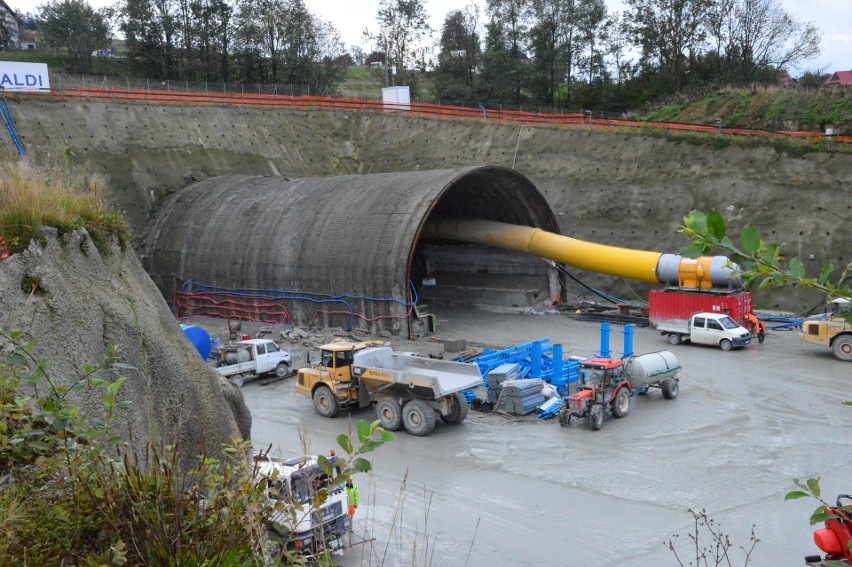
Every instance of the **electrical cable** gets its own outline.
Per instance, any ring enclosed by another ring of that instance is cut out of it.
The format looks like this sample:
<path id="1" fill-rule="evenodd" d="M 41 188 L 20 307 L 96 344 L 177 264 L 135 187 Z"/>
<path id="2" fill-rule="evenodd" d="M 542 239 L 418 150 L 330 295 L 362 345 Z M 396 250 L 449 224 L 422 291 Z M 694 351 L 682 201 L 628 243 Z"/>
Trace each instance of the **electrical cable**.
<path id="1" fill-rule="evenodd" d="M 395 302 L 407 307 L 417 304 L 417 294 L 412 281 L 408 282 L 414 294 L 414 301 L 411 303 L 395 298 L 377 298 L 365 296 L 346 294 L 337 295 L 312 292 L 284 290 L 273 288 L 243 288 L 229 289 L 226 291 L 241 292 L 245 293 L 252 292 L 284 294 L 294 293 L 298 295 L 322 297 L 332 299 L 342 299 L 363 300 L 381 302 Z M 184 289 L 189 285 L 194 285 L 199 287 L 218 290 L 227 289 L 211 286 L 190 280 L 183 284 Z"/>
<path id="2" fill-rule="evenodd" d="M 558 264 L 557 265 L 558 270 L 586 289 L 598 296 L 614 304 L 628 304 L 628 302 L 591 287 L 569 272 L 565 268 Z"/>
<path id="3" fill-rule="evenodd" d="M 312 292 L 295 292 L 270 288 L 250 288 L 230 289 L 213 286 L 194 281 L 186 281 L 182 286 L 182 291 L 176 292 L 173 302 L 173 306 L 176 316 L 181 316 L 182 310 L 188 310 L 198 314 L 225 315 L 215 310 L 236 312 L 235 317 L 253 320 L 261 316 L 281 316 L 285 325 L 291 321 L 289 313 L 280 301 L 306 301 L 319 304 L 332 303 L 341 303 L 346 306 L 347 310 L 335 310 L 319 309 L 315 311 L 308 324 L 312 324 L 319 314 L 348 315 L 349 321 L 345 331 L 351 330 L 355 317 L 370 322 L 385 319 L 404 319 L 409 317 L 418 303 L 419 297 L 413 282 L 409 280 L 411 300 L 405 301 L 394 298 L 378 298 L 348 294 L 335 295 Z M 384 315 L 372 317 L 356 312 L 348 301 L 343 298 L 379 302 L 394 302 L 409 308 L 405 315 Z M 192 300 L 208 301 L 213 304 L 210 311 L 202 311 L 200 307 L 190 305 Z M 258 311 L 258 307 L 280 307 L 283 311 Z M 216 300 L 218 296 L 233 298 L 242 298 L 255 301 L 239 301 L 235 299 Z M 280 324 L 281 321 L 259 319 L 260 322 Z M 257 304 L 257 300 L 275 301 L 276 303 Z M 255 309 L 244 309 L 238 306 L 251 307 Z"/>

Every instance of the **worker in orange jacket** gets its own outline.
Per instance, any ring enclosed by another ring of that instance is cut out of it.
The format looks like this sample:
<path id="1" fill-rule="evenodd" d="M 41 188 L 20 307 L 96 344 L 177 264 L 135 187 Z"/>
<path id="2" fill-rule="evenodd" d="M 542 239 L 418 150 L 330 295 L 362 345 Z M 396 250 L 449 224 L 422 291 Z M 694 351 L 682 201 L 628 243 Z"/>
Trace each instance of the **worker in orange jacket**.
<path id="1" fill-rule="evenodd" d="M 762 344 L 764 342 L 766 325 L 756 317 L 753 313 L 749 313 L 745 318 L 747 324 L 750 332 L 756 333 L 758 340 L 759 344 Z"/>

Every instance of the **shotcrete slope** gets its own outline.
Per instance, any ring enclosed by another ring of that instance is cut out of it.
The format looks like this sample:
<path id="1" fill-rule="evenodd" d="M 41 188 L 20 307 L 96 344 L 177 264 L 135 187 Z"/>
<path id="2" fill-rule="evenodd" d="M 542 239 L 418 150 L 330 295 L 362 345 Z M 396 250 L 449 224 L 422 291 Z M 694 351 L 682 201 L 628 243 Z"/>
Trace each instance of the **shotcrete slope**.
<path id="1" fill-rule="evenodd" d="M 119 371 L 127 378 L 118 396 L 132 402 L 114 429 L 120 434 L 131 432 L 137 447 L 144 447 L 152 431 L 158 440 L 195 453 L 204 442 L 210 453 L 217 453 L 223 444 L 250 436 L 251 416 L 244 403 L 241 392 L 205 364 L 186 338 L 162 297 L 132 251 L 114 246 L 108 255 L 101 256 L 84 230 L 62 238 L 49 228 L 44 244 L 33 242 L 28 249 L 0 262 L 0 326 L 24 332 L 27 340 L 38 339 L 33 354 L 43 363 L 51 379 L 67 387 L 83 372 L 83 366 L 100 363 L 110 343 L 118 346 L 121 361 L 136 368 Z M 101 389 L 87 386 L 75 400 L 90 416 L 102 414 Z M 36 292 L 29 292 L 33 282 L 39 283 Z"/>
<path id="2" fill-rule="evenodd" d="M 785 242 L 789 253 L 806 258 L 809 273 L 815 275 L 825 261 L 842 267 L 851 260 L 852 210 L 847 194 L 852 178 L 852 155 L 816 153 L 796 158 L 769 148 L 712 148 L 635 135 L 482 122 L 456 122 L 357 112 L 131 105 L 72 102 L 24 102 L 15 108 L 21 139 L 31 148 L 59 148 L 67 139 L 77 156 L 108 176 L 116 201 L 127 213 L 139 233 L 165 195 L 191 182 L 222 174 L 284 175 L 290 178 L 451 168 L 487 164 L 513 166 L 536 183 L 557 215 L 564 234 L 606 244 L 673 253 L 687 243 L 675 230 L 690 209 L 722 210 L 736 231 L 750 220 L 767 239 Z M 804 290 L 762 291 L 757 298 L 758 307 L 796 310 L 811 306 L 818 297 Z M 604 276 L 581 274 L 589 283 L 631 298 L 633 292 L 644 296 L 643 288 Z"/>

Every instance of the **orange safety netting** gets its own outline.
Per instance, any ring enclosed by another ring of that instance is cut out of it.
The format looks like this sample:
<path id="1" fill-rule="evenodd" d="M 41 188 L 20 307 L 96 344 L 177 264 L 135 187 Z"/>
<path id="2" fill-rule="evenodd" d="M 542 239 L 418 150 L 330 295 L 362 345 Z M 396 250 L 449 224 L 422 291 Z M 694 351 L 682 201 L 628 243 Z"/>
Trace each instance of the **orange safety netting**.
<path id="1" fill-rule="evenodd" d="M 125 90 L 90 88 L 51 91 L 50 96 L 57 99 L 80 98 L 108 101 L 201 106 L 220 106 L 302 108 L 314 110 L 337 110 L 386 112 L 399 113 L 414 117 L 511 122 L 522 122 L 526 124 L 555 125 L 578 125 L 594 128 L 647 128 L 689 132 L 710 133 L 769 138 L 793 138 L 809 142 L 827 142 L 852 143 L 852 136 L 827 136 L 819 132 L 803 132 L 775 131 L 741 128 L 724 128 L 720 130 L 719 126 L 613 119 L 596 119 L 583 114 L 547 114 L 521 111 L 481 109 L 420 103 L 400 104 L 381 101 L 310 96 L 298 96 L 251 94 L 226 94 L 148 90 Z M 30 96 L 44 96 L 43 93 L 26 93 Z"/>

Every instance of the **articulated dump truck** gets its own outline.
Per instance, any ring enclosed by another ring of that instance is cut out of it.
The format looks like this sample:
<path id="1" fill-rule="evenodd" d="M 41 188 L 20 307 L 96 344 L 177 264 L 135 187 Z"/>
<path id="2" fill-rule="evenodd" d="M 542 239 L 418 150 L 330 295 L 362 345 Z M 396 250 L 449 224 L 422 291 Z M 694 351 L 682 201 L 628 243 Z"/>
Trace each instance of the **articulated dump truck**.
<path id="1" fill-rule="evenodd" d="M 374 404 L 377 417 L 385 429 L 394 431 L 404 427 L 408 433 L 418 436 L 427 435 L 433 431 L 438 417 L 445 423 L 453 425 L 461 423 L 467 417 L 469 406 L 461 391 L 481 385 L 482 378 L 476 365 L 427 358 L 411 353 L 396 353 L 389 347 L 374 347 L 369 343 L 341 342 L 322 345 L 320 364 L 299 369 L 296 387 L 298 392 L 313 399 L 317 412 L 324 417 L 336 417 L 342 411 L 369 407 Z"/>

